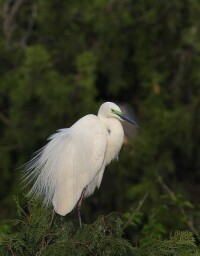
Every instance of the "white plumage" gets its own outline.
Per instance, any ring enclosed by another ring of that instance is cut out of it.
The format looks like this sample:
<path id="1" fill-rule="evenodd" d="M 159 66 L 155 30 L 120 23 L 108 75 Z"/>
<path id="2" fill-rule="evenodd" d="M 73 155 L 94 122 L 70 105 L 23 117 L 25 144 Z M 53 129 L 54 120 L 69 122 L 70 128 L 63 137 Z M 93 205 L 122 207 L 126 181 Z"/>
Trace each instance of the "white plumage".
<path id="1" fill-rule="evenodd" d="M 100 108 L 97 116 L 93 115 L 86 115 L 69 128 L 62 129 L 48 138 L 48 143 L 41 149 L 37 153 L 33 159 L 29 161 L 26 167 L 26 172 L 25 181 L 35 181 L 30 192 L 33 195 L 43 196 L 42 197 L 46 205 L 53 204 L 55 212 L 61 215 L 65 215 L 71 211 L 77 204 L 85 187 L 84 196 L 89 196 L 94 192 L 95 188 L 100 186 L 105 168 L 115 157 L 117 157 L 123 143 L 124 133 L 122 126 L 119 120 L 124 120 L 136 124 L 122 114 L 120 109 L 116 104 L 109 102 L 105 102 Z"/>

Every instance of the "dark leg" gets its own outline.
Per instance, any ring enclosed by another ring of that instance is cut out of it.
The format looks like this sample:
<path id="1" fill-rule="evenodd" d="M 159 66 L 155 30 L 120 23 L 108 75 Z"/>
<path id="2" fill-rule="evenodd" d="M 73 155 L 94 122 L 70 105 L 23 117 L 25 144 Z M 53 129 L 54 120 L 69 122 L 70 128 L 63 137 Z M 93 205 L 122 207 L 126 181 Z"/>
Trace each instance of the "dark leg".
<path id="1" fill-rule="evenodd" d="M 81 213 L 81 207 L 85 194 L 87 187 L 88 186 L 84 187 L 83 191 L 82 192 L 79 200 L 77 204 L 78 217 L 80 226 L 80 228 L 82 228 Z"/>

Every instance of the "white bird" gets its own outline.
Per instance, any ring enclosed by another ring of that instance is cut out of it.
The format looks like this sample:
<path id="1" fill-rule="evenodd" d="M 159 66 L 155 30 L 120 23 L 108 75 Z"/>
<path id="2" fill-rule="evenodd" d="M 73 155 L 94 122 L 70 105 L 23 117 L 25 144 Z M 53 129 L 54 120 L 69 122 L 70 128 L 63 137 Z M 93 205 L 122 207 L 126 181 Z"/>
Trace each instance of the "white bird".
<path id="1" fill-rule="evenodd" d="M 34 181 L 30 194 L 43 197 L 43 202 L 47 205 L 52 204 L 56 213 L 63 216 L 72 211 L 75 206 L 77 206 L 80 225 L 81 227 L 81 220 L 80 209 L 83 198 L 92 195 L 96 187 L 100 187 L 105 168 L 113 159 L 118 157 L 118 154 L 122 146 L 124 137 L 124 132 L 120 121 L 127 121 L 136 126 L 135 122 L 124 116 L 119 107 L 115 104 L 111 102 L 105 102 L 100 107 L 97 116 L 90 114 L 85 116 L 80 119 L 73 125 L 69 128 L 62 129 L 48 138 L 48 143 L 42 148 L 36 154 L 27 164 L 25 170 L 25 181 Z"/>

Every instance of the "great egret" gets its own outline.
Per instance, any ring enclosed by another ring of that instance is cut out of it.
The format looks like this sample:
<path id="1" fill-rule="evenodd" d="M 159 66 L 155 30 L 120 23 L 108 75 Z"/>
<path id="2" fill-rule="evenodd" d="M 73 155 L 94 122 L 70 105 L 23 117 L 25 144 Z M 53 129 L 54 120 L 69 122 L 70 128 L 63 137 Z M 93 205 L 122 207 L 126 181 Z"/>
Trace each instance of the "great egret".
<path id="1" fill-rule="evenodd" d="M 115 158 L 117 157 L 123 143 L 124 133 L 122 126 L 120 122 L 124 120 L 136 126 L 137 124 L 124 115 L 116 104 L 109 102 L 105 102 L 100 107 L 97 116 L 90 114 L 83 117 L 69 128 L 59 130 L 48 138 L 48 143 L 42 148 L 36 154 L 27 164 L 25 170 L 25 181 L 30 181 L 34 180 L 33 186 L 30 192 L 33 195 L 37 195 L 42 196 L 43 202 L 47 205 L 52 204 L 56 213 L 63 216 L 72 211 L 75 206 L 77 206 L 80 226 L 81 226 L 81 216 L 80 211 L 83 198 L 92 195 L 96 187 L 100 187 L 105 167 Z"/>

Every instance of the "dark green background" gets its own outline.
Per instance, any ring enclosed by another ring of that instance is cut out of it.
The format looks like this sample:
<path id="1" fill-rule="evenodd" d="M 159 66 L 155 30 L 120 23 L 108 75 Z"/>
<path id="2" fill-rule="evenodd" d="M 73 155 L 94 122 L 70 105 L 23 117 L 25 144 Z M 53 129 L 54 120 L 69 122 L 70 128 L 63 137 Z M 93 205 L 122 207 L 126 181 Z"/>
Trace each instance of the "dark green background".
<path id="1" fill-rule="evenodd" d="M 0 44 L 0 219 L 14 217 L 16 210 L 13 195 L 18 195 L 24 203 L 22 186 L 20 182 L 22 170 L 16 169 L 31 158 L 32 153 L 45 144 L 47 137 L 57 129 L 70 126 L 79 118 L 88 113 L 97 113 L 99 105 L 105 101 L 125 103 L 131 106 L 140 125 L 139 131 L 122 150 L 119 161 L 111 164 L 106 170 L 101 187 L 93 196 L 85 201 L 83 211 L 87 224 L 93 221 L 101 214 L 106 214 L 114 210 L 125 216 L 137 208 L 138 202 L 148 193 L 147 198 L 142 207 L 143 215 L 136 230 L 143 230 L 149 219 L 161 223 L 160 233 L 173 229 L 188 228 L 188 223 L 180 209 L 180 205 L 193 220 L 195 228 L 199 229 L 200 181 L 200 32 L 200 2 L 187 0 L 166 1 L 150 0 L 137 1 L 125 0 L 63 1 L 25 0 L 17 7 L 17 1 L 6 1 L 0 0 L 1 9 Z M 168 198 L 160 197 L 167 191 L 157 182 L 158 174 L 181 201 L 174 203 Z"/>

